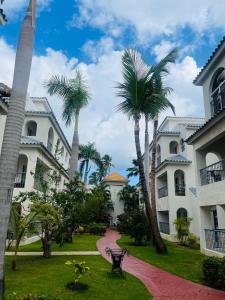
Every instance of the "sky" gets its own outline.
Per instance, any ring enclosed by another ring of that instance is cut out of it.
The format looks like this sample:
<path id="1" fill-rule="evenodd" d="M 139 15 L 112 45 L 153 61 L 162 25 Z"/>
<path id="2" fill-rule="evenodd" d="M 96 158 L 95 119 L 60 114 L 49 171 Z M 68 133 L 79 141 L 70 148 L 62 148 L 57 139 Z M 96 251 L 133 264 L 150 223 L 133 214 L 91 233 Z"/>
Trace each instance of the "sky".
<path id="1" fill-rule="evenodd" d="M 122 81 L 121 68 L 121 57 L 123 50 L 130 47 L 139 51 L 147 63 L 152 64 L 159 60 L 175 47 L 179 48 L 179 57 L 176 64 L 170 66 L 170 73 L 166 79 L 167 83 L 174 90 L 169 97 L 171 101 L 175 106 L 177 116 L 204 116 L 203 98 L 201 88 L 194 86 L 192 82 L 223 36 L 225 31 L 225 5 L 224 0 L 190 0 L 186 1 L 174 0 L 66 0 L 37 0 L 38 6 L 34 53 L 29 88 L 29 95 L 38 97 L 47 96 L 54 112 L 67 138 L 71 142 L 74 126 L 66 127 L 61 119 L 62 103 L 58 97 L 49 97 L 42 83 L 55 74 L 61 74 L 73 79 L 77 67 L 83 72 L 91 95 L 90 104 L 81 112 L 80 127 L 80 143 L 85 144 L 93 141 L 102 155 L 106 153 L 112 156 L 115 170 L 125 175 L 125 169 L 131 165 L 131 161 L 135 156 L 133 129 L 133 121 L 117 111 L 117 106 L 121 100 L 116 95 L 115 87 L 116 83 Z M 28 4 L 28 0 L 5 0 L 3 7 L 8 19 L 8 23 L 0 28 L 0 81 L 10 86 L 12 84 L 15 55 L 19 32 L 24 13 Z M 161 121 L 166 115 L 172 115 L 172 111 L 167 111 L 160 116 Z M 142 145 L 143 150 L 143 134 Z"/>

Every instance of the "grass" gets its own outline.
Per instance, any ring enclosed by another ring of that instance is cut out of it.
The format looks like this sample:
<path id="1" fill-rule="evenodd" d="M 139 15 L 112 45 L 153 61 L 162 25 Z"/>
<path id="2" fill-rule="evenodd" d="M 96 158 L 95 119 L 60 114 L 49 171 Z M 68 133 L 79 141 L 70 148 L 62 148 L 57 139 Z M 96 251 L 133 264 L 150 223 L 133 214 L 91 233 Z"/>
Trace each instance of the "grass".
<path id="1" fill-rule="evenodd" d="M 162 255 L 157 254 L 153 246 L 152 245 L 144 246 L 135 246 L 132 239 L 127 236 L 122 236 L 118 243 L 122 248 L 126 248 L 130 250 L 130 254 L 164 270 L 194 282 L 201 283 L 202 275 L 202 262 L 205 257 L 199 250 L 190 249 L 186 247 L 183 247 L 169 241 L 165 241 L 168 250 L 168 254 Z"/>
<path id="2" fill-rule="evenodd" d="M 96 243 L 100 236 L 84 234 L 82 235 L 77 235 L 73 237 L 73 243 L 66 243 L 61 247 L 55 243 L 53 241 L 52 246 L 52 251 L 97 251 Z M 19 251 L 28 252 L 36 252 L 41 251 L 41 242 L 40 240 L 38 241 L 27 245 L 21 246 L 20 245 Z"/>
<path id="3" fill-rule="evenodd" d="M 24 295 L 29 293 L 38 294 L 50 294 L 56 296 L 61 300 L 70 300 L 74 299 L 81 300 L 106 300 L 104 299 L 116 300 L 120 299 L 127 300 L 146 300 L 151 298 L 147 290 L 139 280 L 126 273 L 124 277 L 112 276 L 111 272 L 111 267 L 109 263 L 105 261 L 102 257 L 98 256 L 93 257 L 89 256 L 81 257 L 83 256 L 76 257 L 76 261 L 86 261 L 86 265 L 90 267 L 90 273 L 84 276 L 81 281 L 89 286 L 88 290 L 72 292 L 65 287 L 67 283 L 73 281 L 73 268 L 65 265 L 66 260 L 73 258 L 64 256 L 56 257 L 52 257 L 49 259 L 45 259 L 41 257 L 30 257 L 18 257 L 18 267 L 17 271 L 11 271 L 11 260 L 8 256 L 6 259 L 6 300 L 13 292 L 17 292 L 18 295 Z"/>

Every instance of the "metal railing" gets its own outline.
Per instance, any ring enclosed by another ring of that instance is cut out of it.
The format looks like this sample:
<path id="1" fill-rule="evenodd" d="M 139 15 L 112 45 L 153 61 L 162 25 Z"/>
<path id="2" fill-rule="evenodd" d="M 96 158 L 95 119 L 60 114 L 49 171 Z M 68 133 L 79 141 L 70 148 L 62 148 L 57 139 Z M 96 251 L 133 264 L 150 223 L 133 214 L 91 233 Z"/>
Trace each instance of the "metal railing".
<path id="1" fill-rule="evenodd" d="M 225 253 L 225 229 L 215 229 L 213 230 L 209 229 L 205 229 L 205 233 L 206 247 L 207 249 L 215 251 L 222 253 Z"/>
<path id="2" fill-rule="evenodd" d="M 159 222 L 159 228 L 160 232 L 166 234 L 170 234 L 169 222 Z"/>
<path id="3" fill-rule="evenodd" d="M 24 188 L 25 186 L 26 176 L 26 172 L 20 172 L 22 173 L 17 173 L 15 179 L 14 187 L 17 188 Z"/>
<path id="4" fill-rule="evenodd" d="M 168 195 L 168 188 L 169 187 L 165 186 L 158 189 L 158 198 L 161 198 L 169 196 Z"/>
<path id="5" fill-rule="evenodd" d="M 221 181 L 225 179 L 225 159 L 222 160 L 205 168 L 200 170 L 201 184 L 201 185 L 205 185 L 216 182 Z"/>
<path id="6" fill-rule="evenodd" d="M 213 116 L 217 113 L 224 108 L 225 108 L 225 82 L 222 82 L 219 87 L 212 93 L 211 98 L 212 96 L 212 101 L 210 102 L 211 108 L 211 115 Z"/>
<path id="7" fill-rule="evenodd" d="M 185 196 L 185 185 L 183 184 L 176 184 L 175 187 L 175 194 L 178 196 Z"/>

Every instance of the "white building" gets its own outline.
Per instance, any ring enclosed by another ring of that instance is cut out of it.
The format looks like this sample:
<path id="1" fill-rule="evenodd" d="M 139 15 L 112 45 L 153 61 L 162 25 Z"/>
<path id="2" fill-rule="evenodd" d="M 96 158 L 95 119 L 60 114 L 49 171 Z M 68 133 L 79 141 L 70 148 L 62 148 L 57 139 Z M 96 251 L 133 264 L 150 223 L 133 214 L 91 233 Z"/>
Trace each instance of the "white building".
<path id="1" fill-rule="evenodd" d="M 202 251 L 207 254 L 216 254 L 225 255 L 225 166 L 225 80 L 225 37 L 215 50 L 193 83 L 198 86 L 202 86 L 203 90 L 206 123 L 193 134 L 187 141 L 189 145 L 193 145 L 194 151 L 194 160 L 197 191 L 197 199 L 199 207 L 201 246 Z M 206 161 L 210 152 L 215 158 L 214 164 L 210 164 Z"/>
<path id="2" fill-rule="evenodd" d="M 176 232 L 174 224 L 174 220 L 178 217 L 183 216 L 187 216 L 193 219 L 190 230 L 195 234 L 199 236 L 199 227 L 198 218 L 196 214 L 198 205 L 196 199 L 195 169 L 193 163 L 193 146 L 187 145 L 184 140 L 191 135 L 204 123 L 204 119 L 200 118 L 176 117 L 166 117 L 159 128 L 157 139 L 157 149 L 156 160 L 157 164 L 156 173 L 156 197 L 157 213 L 160 231 L 164 238 L 171 240 L 176 240 Z M 150 146 L 150 163 L 151 161 L 151 144 Z"/>
<path id="3" fill-rule="evenodd" d="M 49 180 L 49 174 L 53 172 L 59 176 L 57 187 L 58 189 L 62 189 L 68 180 L 68 176 L 67 172 L 71 151 L 71 149 L 62 131 L 46 98 L 33 98 L 27 97 L 25 119 L 22 132 L 20 152 L 13 196 L 17 196 L 21 192 L 26 192 L 40 189 L 40 185 L 37 178 L 34 175 L 40 165 L 44 167 L 46 180 Z M 7 98 L 0 97 L 0 150 L 2 143 L 5 124 L 7 116 Z"/>
<path id="4" fill-rule="evenodd" d="M 115 172 L 113 172 L 104 178 L 104 181 L 105 183 L 108 187 L 111 194 L 111 200 L 113 204 L 114 209 L 111 213 L 111 225 L 117 224 L 118 220 L 117 221 L 117 216 L 124 213 L 124 204 L 121 200 L 120 202 L 119 193 L 127 184 L 128 183 L 128 179 Z"/>

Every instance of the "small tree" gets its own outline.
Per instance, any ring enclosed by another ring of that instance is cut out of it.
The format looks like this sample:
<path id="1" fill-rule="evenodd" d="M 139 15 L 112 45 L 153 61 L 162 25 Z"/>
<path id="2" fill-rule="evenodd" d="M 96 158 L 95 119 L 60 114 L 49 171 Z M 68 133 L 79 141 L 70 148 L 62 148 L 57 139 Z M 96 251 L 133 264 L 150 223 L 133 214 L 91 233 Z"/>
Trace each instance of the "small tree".
<path id="1" fill-rule="evenodd" d="M 82 261 L 83 262 L 78 262 L 75 260 L 71 260 L 73 261 L 67 261 L 65 264 L 74 268 L 74 282 L 67 284 L 68 288 L 76 290 L 77 289 L 87 288 L 87 285 L 81 283 L 80 280 L 85 273 L 87 273 L 90 269 L 90 268 L 86 266 L 86 262 Z"/>
<path id="2" fill-rule="evenodd" d="M 187 239 L 190 232 L 189 233 L 189 229 L 192 219 L 193 218 L 185 217 L 179 217 L 181 218 L 177 218 L 174 222 L 177 233 L 177 237 L 181 245 L 187 245 Z"/>

